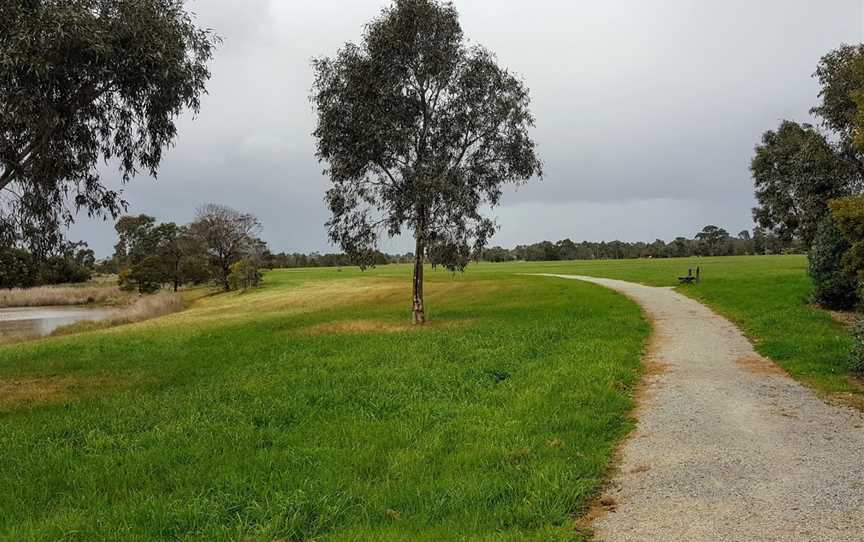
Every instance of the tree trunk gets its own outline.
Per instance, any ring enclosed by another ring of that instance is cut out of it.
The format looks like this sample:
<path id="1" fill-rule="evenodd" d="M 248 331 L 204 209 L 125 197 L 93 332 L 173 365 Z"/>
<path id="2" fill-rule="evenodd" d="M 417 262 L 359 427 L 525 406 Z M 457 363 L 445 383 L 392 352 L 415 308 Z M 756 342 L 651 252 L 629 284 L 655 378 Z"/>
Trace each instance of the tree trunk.
<path id="1" fill-rule="evenodd" d="M 424 324 L 426 320 L 423 295 L 424 252 L 425 248 L 423 241 L 418 237 L 416 241 L 416 245 L 415 260 L 413 274 L 413 322 L 415 325 Z"/>

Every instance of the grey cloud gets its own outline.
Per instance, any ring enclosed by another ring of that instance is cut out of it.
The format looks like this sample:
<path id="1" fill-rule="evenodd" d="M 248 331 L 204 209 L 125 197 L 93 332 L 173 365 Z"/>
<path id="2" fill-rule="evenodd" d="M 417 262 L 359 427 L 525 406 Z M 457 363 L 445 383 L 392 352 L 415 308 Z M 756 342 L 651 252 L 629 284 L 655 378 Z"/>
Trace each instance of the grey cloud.
<path id="1" fill-rule="evenodd" d="M 537 123 L 535 138 L 546 165 L 546 180 L 509 191 L 497 213 L 502 229 L 494 242 L 506 245 L 565 237 L 592 239 L 649 239 L 689 235 L 709 221 L 737 231 L 751 226 L 752 187 L 747 166 L 754 146 L 763 130 L 775 127 L 781 118 L 805 120 L 818 90 L 810 77 L 820 56 L 841 43 L 862 41 L 864 6 L 859 0 L 786 0 L 706 2 L 701 0 L 534 1 L 508 0 L 456 0 L 467 37 L 495 51 L 501 63 L 524 78 L 531 89 Z M 345 41 L 359 41 L 363 25 L 387 3 L 382 0 L 252 0 L 199 0 L 189 3 L 202 25 L 214 28 L 226 39 L 214 63 L 210 92 L 197 119 L 182 118 L 178 145 L 169 152 L 158 181 L 137 178 L 125 189 L 133 211 L 182 222 L 190 219 L 196 206 L 207 201 L 222 202 L 260 215 L 267 240 L 275 250 L 329 250 L 323 225 L 327 218 L 322 199 L 327 183 L 314 156 L 314 114 L 307 99 L 312 81 L 311 57 L 333 54 Z M 71 233 L 88 240 L 103 256 L 109 252 L 114 236 L 110 225 L 82 220 Z M 409 249 L 404 239 L 386 243 L 390 250 Z"/>

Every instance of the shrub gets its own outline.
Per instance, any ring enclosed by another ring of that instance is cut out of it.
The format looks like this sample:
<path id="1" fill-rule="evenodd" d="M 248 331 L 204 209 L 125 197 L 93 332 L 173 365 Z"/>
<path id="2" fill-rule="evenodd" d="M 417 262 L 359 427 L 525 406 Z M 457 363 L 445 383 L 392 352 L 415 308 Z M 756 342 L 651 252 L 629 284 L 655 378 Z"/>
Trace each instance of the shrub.
<path id="1" fill-rule="evenodd" d="M 832 200 L 829 204 L 833 220 L 845 239 L 852 247 L 844 253 L 842 264 L 847 274 L 856 278 L 859 282 L 864 281 L 864 196 L 853 196 Z"/>
<path id="2" fill-rule="evenodd" d="M 864 315 L 859 315 L 853 328 L 853 334 L 852 365 L 852 370 L 858 373 L 864 375 Z"/>
<path id="3" fill-rule="evenodd" d="M 843 258 L 850 246 L 831 217 L 826 217 L 819 225 L 809 256 L 809 271 L 814 287 L 812 298 L 814 302 L 828 309 L 841 310 L 848 310 L 855 306 L 858 300 L 855 283 L 843 267 Z"/>
<path id="4" fill-rule="evenodd" d="M 251 288 L 257 287 L 260 283 L 262 276 L 258 267 L 252 259 L 246 258 L 238 261 L 230 266 L 230 272 L 228 279 L 230 289 L 235 290 L 245 290 Z"/>

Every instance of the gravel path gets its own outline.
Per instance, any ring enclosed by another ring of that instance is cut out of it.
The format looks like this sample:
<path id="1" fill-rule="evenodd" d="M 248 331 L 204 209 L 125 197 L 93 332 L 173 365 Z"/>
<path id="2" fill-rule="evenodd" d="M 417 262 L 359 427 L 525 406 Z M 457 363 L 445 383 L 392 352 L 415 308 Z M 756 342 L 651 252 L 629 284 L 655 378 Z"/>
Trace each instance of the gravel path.
<path id="1" fill-rule="evenodd" d="M 638 302 L 655 325 L 644 388 L 637 415 L 638 427 L 622 447 L 619 468 L 601 502 L 607 510 L 592 523 L 599 541 L 864 541 L 864 415 L 853 409 L 829 405 L 756 353 L 737 327 L 699 303 L 668 288 L 649 287 L 621 281 L 579 276 L 553 275 L 592 282 L 620 292 Z"/>

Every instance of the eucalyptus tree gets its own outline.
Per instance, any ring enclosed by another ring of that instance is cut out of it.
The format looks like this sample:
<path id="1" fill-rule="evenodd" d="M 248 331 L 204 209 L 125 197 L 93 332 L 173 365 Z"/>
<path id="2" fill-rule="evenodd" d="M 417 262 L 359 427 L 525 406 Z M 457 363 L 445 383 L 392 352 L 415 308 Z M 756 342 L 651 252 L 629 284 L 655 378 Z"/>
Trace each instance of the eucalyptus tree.
<path id="1" fill-rule="evenodd" d="M 208 204 L 198 209 L 195 219 L 188 227 L 188 233 L 203 249 L 216 274 L 217 279 L 226 291 L 230 290 L 231 266 L 252 253 L 263 252 L 262 243 L 257 236 L 261 229 L 260 221 L 253 215 L 240 212 L 224 205 Z"/>
<path id="2" fill-rule="evenodd" d="M 842 152 L 814 127 L 789 121 L 783 121 L 777 130 L 769 130 L 763 134 L 761 143 L 757 146 L 751 164 L 751 171 L 755 186 L 755 194 L 758 204 L 753 210 L 753 217 L 758 225 L 775 232 L 787 243 L 794 239 L 801 239 L 806 247 L 810 247 L 820 223 L 828 211 L 828 202 L 832 199 L 848 195 L 860 188 L 860 178 L 853 160 Z"/>
<path id="3" fill-rule="evenodd" d="M 824 127 L 838 136 L 843 151 L 857 156 L 859 168 L 864 169 L 864 138 L 861 133 L 864 125 L 864 52 L 864 44 L 843 45 L 821 57 L 814 76 L 820 85 L 819 104 L 811 109 L 811 113 L 820 118 Z"/>
<path id="4" fill-rule="evenodd" d="M 61 229 L 73 221 L 76 211 L 115 217 L 126 207 L 121 195 L 104 184 L 97 166 L 102 159 L 118 167 L 120 177 L 125 183 L 142 170 L 156 177 L 164 150 L 174 142 L 177 134 L 176 119 L 185 110 L 198 111 L 209 73 L 208 64 L 218 39 L 211 31 L 198 28 L 181 0 L 3 0 L 0 4 L 0 234 L 4 243 L 25 242 L 43 251 L 62 241 Z"/>
<path id="5" fill-rule="evenodd" d="M 367 25 L 361 44 L 348 43 L 333 57 L 313 61 L 316 76 L 311 98 L 318 112 L 317 155 L 332 183 L 324 198 L 332 216 L 327 224 L 329 237 L 362 267 L 371 266 L 379 238 L 412 232 L 415 242 L 413 278 L 413 322 L 426 322 L 423 294 L 423 268 L 427 255 L 433 265 L 440 265 L 452 271 L 462 270 L 479 254 L 496 229 L 495 221 L 481 212 L 499 204 L 504 184 L 525 182 L 543 173 L 529 131 L 534 125 L 528 90 L 520 79 L 498 65 L 495 55 L 481 46 L 467 44 L 454 5 L 436 0 L 397 0 Z"/>
<path id="6" fill-rule="evenodd" d="M 721 255 L 721 249 L 725 243 L 727 243 L 730 237 L 728 231 L 715 225 L 707 225 L 700 232 L 695 235 L 695 239 L 704 245 L 705 253 L 704 255 L 711 256 Z"/>

